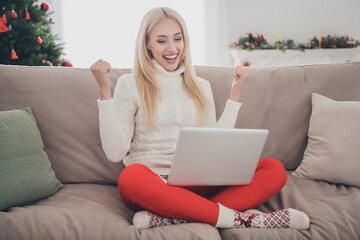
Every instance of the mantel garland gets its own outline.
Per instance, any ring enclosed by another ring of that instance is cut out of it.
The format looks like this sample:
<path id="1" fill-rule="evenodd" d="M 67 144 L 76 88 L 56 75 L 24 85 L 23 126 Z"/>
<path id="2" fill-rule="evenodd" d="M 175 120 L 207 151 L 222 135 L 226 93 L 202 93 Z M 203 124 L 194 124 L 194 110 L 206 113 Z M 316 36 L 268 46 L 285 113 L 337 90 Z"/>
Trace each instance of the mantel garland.
<path id="1" fill-rule="evenodd" d="M 247 36 L 238 38 L 240 39 L 236 42 L 232 42 L 228 47 L 235 49 L 253 50 L 274 49 L 278 49 L 282 51 L 289 49 L 304 51 L 307 49 L 332 48 L 330 49 L 341 48 L 354 48 L 360 46 L 360 41 L 352 38 L 348 36 L 327 35 L 326 37 L 321 37 L 321 42 L 315 35 L 308 43 L 297 43 L 291 39 L 286 39 L 279 41 L 277 41 L 273 44 L 269 44 L 262 34 L 256 34 L 256 36 L 251 33 L 247 33 Z"/>

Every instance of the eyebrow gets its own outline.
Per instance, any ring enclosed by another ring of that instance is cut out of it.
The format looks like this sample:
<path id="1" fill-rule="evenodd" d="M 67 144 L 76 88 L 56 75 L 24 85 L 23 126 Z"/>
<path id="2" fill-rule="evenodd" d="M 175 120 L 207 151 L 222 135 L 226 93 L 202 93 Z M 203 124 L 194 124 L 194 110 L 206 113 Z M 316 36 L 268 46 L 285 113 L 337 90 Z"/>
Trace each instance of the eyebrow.
<path id="1" fill-rule="evenodd" d="M 177 32 L 179 33 L 174 34 L 174 36 L 181 35 L 183 34 L 181 32 Z M 168 36 L 164 35 L 159 35 L 156 37 L 165 37 L 166 38 Z"/>

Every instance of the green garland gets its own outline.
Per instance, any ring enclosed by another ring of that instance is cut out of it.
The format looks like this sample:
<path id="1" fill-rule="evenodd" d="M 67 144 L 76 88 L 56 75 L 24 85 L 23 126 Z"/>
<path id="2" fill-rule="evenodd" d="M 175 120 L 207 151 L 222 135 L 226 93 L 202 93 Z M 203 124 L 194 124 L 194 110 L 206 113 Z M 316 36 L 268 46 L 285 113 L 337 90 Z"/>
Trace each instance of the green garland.
<path id="1" fill-rule="evenodd" d="M 307 49 L 332 48 L 354 48 L 360 46 L 360 41 L 355 40 L 348 36 L 329 36 L 323 37 L 320 45 L 319 40 L 316 36 L 307 43 L 295 43 L 295 41 L 291 39 L 287 39 L 280 41 L 276 42 L 273 44 L 269 44 L 262 34 L 255 36 L 251 33 L 247 33 L 247 37 L 242 37 L 236 42 L 232 42 L 229 47 L 232 48 L 250 50 L 275 49 L 278 49 L 282 51 L 285 51 L 289 49 L 304 51 Z"/>

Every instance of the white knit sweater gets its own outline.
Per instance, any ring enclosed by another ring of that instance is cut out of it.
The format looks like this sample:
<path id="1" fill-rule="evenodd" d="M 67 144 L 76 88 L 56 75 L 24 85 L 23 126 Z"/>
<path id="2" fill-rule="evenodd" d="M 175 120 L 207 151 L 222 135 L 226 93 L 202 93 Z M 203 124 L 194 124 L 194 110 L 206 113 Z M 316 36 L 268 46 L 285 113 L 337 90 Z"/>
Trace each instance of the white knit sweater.
<path id="1" fill-rule="evenodd" d="M 121 76 L 118 80 L 114 92 L 114 97 L 110 100 L 98 100 L 100 128 L 100 135 L 103 149 L 108 159 L 113 162 L 120 162 L 122 159 L 125 166 L 134 163 L 141 163 L 147 166 L 151 169 L 162 168 L 170 168 L 180 130 L 183 127 L 192 127 L 196 126 L 196 109 L 194 103 L 187 95 L 182 86 L 182 73 L 185 71 L 183 66 L 172 72 L 167 71 L 154 61 L 156 79 L 159 85 L 161 93 L 161 102 L 158 107 L 158 110 L 154 126 L 151 130 L 147 130 L 145 121 L 143 117 L 143 107 L 139 95 L 133 74 L 126 74 Z M 241 105 L 240 103 L 227 100 L 224 111 L 218 122 L 216 122 L 215 107 L 211 87 L 208 81 L 198 77 L 197 80 L 203 89 L 210 104 L 206 115 L 205 122 L 203 127 L 216 127 L 233 128 Z"/>

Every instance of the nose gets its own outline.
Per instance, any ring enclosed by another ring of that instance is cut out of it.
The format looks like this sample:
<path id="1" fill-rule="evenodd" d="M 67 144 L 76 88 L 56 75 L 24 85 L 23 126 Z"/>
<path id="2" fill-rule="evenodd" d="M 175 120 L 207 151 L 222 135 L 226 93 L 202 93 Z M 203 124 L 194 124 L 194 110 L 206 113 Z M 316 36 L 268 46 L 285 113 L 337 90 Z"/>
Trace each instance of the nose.
<path id="1" fill-rule="evenodd" d="M 167 50 L 170 52 L 176 52 L 177 49 L 174 41 L 169 41 L 168 48 Z"/>

